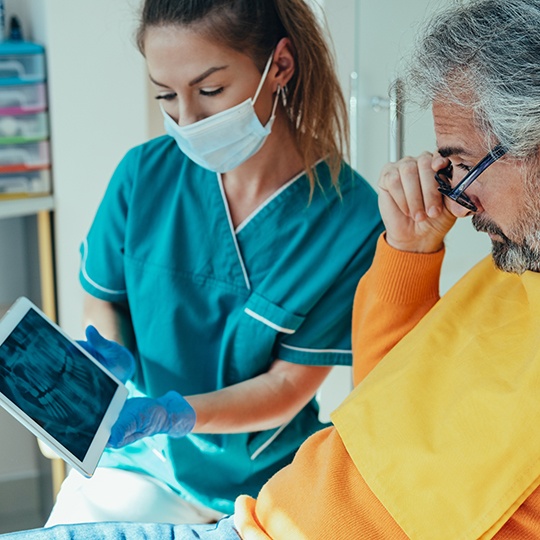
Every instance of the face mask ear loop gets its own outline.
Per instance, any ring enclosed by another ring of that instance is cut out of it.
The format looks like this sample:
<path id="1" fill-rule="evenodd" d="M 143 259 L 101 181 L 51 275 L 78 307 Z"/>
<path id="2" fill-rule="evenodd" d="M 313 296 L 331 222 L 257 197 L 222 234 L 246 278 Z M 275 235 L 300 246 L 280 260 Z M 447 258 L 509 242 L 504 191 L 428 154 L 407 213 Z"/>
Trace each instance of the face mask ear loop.
<path id="1" fill-rule="evenodd" d="M 259 84 L 257 90 L 253 99 L 253 104 L 255 104 L 269 71 L 272 64 L 274 52 L 273 50 L 268 60 L 264 70 Z"/>
<path id="2" fill-rule="evenodd" d="M 278 84 L 277 88 L 276 97 L 274 101 L 274 102 L 271 114 L 271 118 L 275 118 L 275 115 L 279 98 L 280 94 L 282 93 L 282 89 L 280 85 Z"/>

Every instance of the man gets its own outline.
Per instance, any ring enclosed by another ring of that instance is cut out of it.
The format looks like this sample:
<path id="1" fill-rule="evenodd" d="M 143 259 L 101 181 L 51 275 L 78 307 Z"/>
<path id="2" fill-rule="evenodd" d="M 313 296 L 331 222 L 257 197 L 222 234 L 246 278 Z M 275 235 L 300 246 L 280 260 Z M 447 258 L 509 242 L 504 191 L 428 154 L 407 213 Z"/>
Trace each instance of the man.
<path id="1" fill-rule="evenodd" d="M 356 295 L 353 321 L 356 389 L 333 415 L 334 427 L 317 433 L 300 448 L 294 462 L 273 477 L 263 488 L 257 500 L 239 497 L 234 517 L 219 523 L 215 533 L 181 527 L 125 524 L 83 525 L 27 534 L 32 538 L 120 537 L 135 538 L 234 538 L 286 540 L 307 539 L 540 539 L 540 157 L 540 0 L 474 0 L 436 15 L 419 45 L 409 78 L 432 106 L 439 152 L 387 165 L 380 178 L 380 206 L 388 232 L 381 238 L 372 268 L 361 281 Z M 443 255 L 443 239 L 457 217 L 472 215 L 473 226 L 490 236 L 494 251 L 439 301 L 438 281 Z"/>

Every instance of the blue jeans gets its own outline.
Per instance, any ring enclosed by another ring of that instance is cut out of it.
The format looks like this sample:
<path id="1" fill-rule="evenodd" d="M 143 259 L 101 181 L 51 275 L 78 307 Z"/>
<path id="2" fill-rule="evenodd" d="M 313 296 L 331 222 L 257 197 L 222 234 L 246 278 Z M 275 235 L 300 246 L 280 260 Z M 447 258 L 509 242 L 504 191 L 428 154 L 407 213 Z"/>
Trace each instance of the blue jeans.
<path id="1" fill-rule="evenodd" d="M 214 524 L 182 525 L 177 525 L 157 523 L 149 523 L 145 524 L 125 522 L 86 523 L 66 525 L 59 525 L 48 528 L 36 529 L 0 535 L 0 540 L 148 540 L 239 540 L 240 537 L 234 528 L 233 516 L 229 516 Z"/>

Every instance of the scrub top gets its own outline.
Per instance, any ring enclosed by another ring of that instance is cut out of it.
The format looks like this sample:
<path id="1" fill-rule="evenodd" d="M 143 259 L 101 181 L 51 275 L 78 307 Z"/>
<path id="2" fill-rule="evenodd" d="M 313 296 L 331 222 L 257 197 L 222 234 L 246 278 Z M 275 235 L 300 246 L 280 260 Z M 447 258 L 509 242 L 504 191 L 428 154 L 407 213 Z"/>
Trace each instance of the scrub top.
<path id="1" fill-rule="evenodd" d="M 310 184 L 304 173 L 290 180 L 234 230 L 220 176 L 197 165 L 182 154 L 171 137 L 163 136 L 130 150 L 115 171 L 81 251 L 81 284 L 87 292 L 98 298 L 127 307 L 135 335 L 137 369 L 131 385 L 132 395 L 160 396 L 172 389 L 183 395 L 211 392 L 265 373 L 276 359 L 307 365 L 351 365 L 351 317 L 354 292 L 360 277 L 369 267 L 382 226 L 374 190 L 344 162 L 340 174 L 340 194 L 333 188 L 327 164 L 323 160 L 316 165 L 319 183 L 310 199 Z M 326 425 L 319 422 L 315 398 L 290 422 L 276 429 L 252 433 L 230 434 L 192 434 L 180 439 L 159 435 L 117 450 L 107 449 L 99 465 L 144 472 L 162 480 L 188 500 L 231 514 L 234 500 L 241 493 L 255 496 L 268 478 L 290 462 L 303 440 Z"/>

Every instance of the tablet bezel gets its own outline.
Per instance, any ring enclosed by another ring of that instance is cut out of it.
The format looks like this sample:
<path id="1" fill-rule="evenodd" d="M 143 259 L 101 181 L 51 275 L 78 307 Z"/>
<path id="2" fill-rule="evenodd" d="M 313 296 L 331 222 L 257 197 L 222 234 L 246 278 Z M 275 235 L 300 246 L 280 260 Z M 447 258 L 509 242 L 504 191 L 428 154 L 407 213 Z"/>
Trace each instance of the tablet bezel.
<path id="1" fill-rule="evenodd" d="M 14 403 L 0 390 L 0 405 L 69 464 L 86 477 L 91 477 L 97 466 L 110 435 L 110 431 L 120 412 L 127 397 L 128 391 L 124 384 L 105 368 L 75 341 L 71 338 L 55 323 L 51 320 L 34 304 L 27 297 L 19 297 L 0 321 L 0 349 L 28 312 L 32 310 L 44 321 L 52 333 L 58 333 L 67 340 L 111 379 L 116 385 L 116 389 L 89 447 L 82 461 L 21 409 Z"/>

